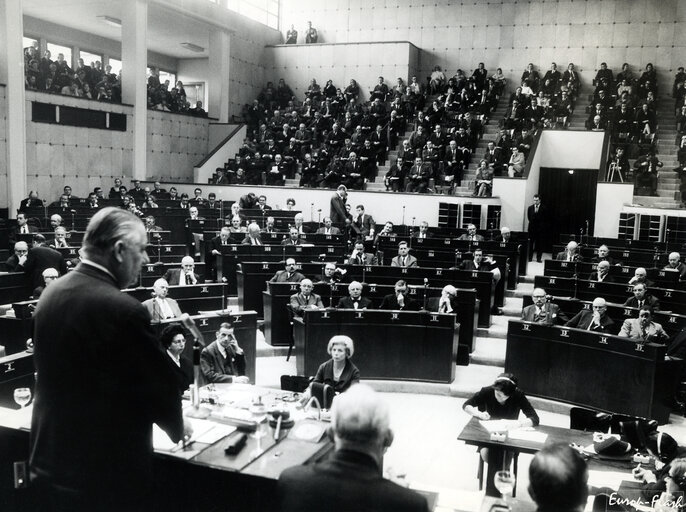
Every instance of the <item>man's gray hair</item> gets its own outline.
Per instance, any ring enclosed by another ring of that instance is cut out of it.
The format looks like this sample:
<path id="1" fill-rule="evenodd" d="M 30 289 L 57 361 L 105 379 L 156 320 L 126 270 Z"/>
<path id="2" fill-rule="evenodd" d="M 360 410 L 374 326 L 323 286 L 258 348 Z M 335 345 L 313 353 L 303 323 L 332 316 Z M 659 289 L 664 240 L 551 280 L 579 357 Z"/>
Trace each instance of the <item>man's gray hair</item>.
<path id="1" fill-rule="evenodd" d="M 137 216 L 126 210 L 114 207 L 107 207 L 97 212 L 91 219 L 88 224 L 83 240 L 82 246 L 86 254 L 93 252 L 103 254 L 113 247 L 117 241 L 122 240 L 130 242 L 137 228 L 144 230 L 143 223 Z"/>
<path id="2" fill-rule="evenodd" d="M 390 428 L 390 418 L 389 407 L 373 389 L 363 384 L 355 384 L 347 391 L 337 396 L 332 408 L 332 426 L 335 433 L 341 440 L 352 443 L 366 445 L 376 443 L 385 437 Z"/>

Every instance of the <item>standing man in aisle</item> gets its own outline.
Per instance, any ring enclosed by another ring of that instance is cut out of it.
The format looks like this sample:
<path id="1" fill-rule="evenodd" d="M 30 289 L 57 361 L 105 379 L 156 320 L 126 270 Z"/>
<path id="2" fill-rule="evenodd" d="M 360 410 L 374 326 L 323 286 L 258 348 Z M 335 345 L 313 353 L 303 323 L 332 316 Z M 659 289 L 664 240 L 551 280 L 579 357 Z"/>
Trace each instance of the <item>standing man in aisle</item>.
<path id="1" fill-rule="evenodd" d="M 150 326 L 150 316 L 141 302 L 119 291 L 136 281 L 141 265 L 147 263 L 145 228 L 141 220 L 129 212 L 116 208 L 105 208 L 96 213 L 89 223 L 83 241 L 81 262 L 76 269 L 46 288 L 34 316 L 34 359 L 37 376 L 31 431 L 30 469 L 32 487 L 40 501 L 40 510 L 77 511 L 141 511 L 150 509 L 152 473 L 152 424 L 156 423 L 176 442 L 185 436 L 179 394 L 175 389 L 175 377 Z"/>
<path id="2" fill-rule="evenodd" d="M 348 217 L 345 206 L 347 198 L 347 188 L 343 185 L 339 185 L 335 193 L 332 197 L 330 203 L 330 213 L 329 217 L 334 225 L 343 225 Z"/>
<path id="3" fill-rule="evenodd" d="M 541 200 L 539 195 L 535 194 L 533 198 L 533 204 L 529 206 L 527 212 L 529 240 L 529 261 L 532 261 L 534 249 L 536 250 L 536 258 L 539 263 L 542 261 L 543 246 L 546 238 L 546 224 L 548 221 L 548 211 L 546 207 L 541 204 Z"/>

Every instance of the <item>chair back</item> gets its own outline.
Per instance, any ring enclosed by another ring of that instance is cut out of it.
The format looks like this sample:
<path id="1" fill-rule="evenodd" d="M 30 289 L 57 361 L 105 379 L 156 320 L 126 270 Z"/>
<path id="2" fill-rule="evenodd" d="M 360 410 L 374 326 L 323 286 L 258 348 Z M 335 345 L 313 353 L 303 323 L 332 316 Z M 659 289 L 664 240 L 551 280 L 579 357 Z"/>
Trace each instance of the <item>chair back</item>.
<path id="1" fill-rule="evenodd" d="M 610 429 L 612 417 L 612 414 L 580 407 L 573 407 L 570 411 L 570 428 L 578 430 L 598 432 L 606 432 Z"/>
<path id="2" fill-rule="evenodd" d="M 320 404 L 322 409 L 330 409 L 333 401 L 334 395 L 334 389 L 330 385 L 316 382 L 311 382 L 310 388 L 311 396 L 316 397 Z"/>
<path id="3" fill-rule="evenodd" d="M 280 380 L 281 390 L 294 392 L 301 393 L 305 391 L 309 385 L 311 379 L 308 377 L 296 375 L 281 375 Z"/>

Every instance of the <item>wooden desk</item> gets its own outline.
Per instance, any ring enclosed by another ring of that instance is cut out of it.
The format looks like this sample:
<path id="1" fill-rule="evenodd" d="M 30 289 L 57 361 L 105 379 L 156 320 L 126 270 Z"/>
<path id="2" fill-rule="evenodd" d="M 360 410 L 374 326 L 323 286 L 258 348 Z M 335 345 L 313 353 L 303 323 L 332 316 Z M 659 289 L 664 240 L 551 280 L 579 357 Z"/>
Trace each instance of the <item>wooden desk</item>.
<path id="1" fill-rule="evenodd" d="M 361 310 L 304 311 L 304 318 L 294 318 L 295 350 L 298 374 L 314 376 L 320 364 L 331 358 L 326 350 L 328 341 L 333 335 L 342 334 L 350 336 L 356 345 L 353 360 L 359 368 L 362 378 L 373 379 L 413 380 L 449 383 L 454 380 L 457 354 L 457 327 L 455 323 L 455 316 L 435 313 Z"/>
<path id="2" fill-rule="evenodd" d="M 8 304 L 25 300 L 27 300 L 31 294 L 32 290 L 30 286 L 30 279 L 22 272 L 12 272 L 10 273 L 0 273 L 0 304 Z"/>
<path id="3" fill-rule="evenodd" d="M 508 328 L 505 370 L 515 374 L 519 379 L 519 387 L 528 394 L 601 410 L 655 419 L 661 424 L 667 423 L 669 417 L 674 386 L 671 362 L 664 360 L 665 347 L 651 344 L 639 345 L 630 340 L 583 330 L 555 326 L 551 327 L 513 320 L 509 322 Z"/>
<path id="4" fill-rule="evenodd" d="M 263 301 L 265 310 L 264 323 L 264 332 L 267 343 L 274 345 L 286 345 L 290 342 L 291 330 L 287 308 L 292 294 L 299 292 L 299 285 L 295 283 L 268 283 L 269 290 L 263 293 Z M 456 319 L 460 326 L 458 338 L 459 344 L 467 347 L 470 353 L 474 351 L 478 311 L 478 302 L 474 290 L 458 289 Z M 348 296 L 347 283 L 342 283 L 331 286 L 323 283 L 319 283 L 314 285 L 314 292 L 322 297 L 323 304 L 328 308 L 331 303 L 335 308 L 340 298 Z M 375 285 L 363 284 L 362 296 L 372 300 L 371 309 L 377 309 L 386 295 L 394 293 L 394 285 Z M 422 306 L 424 301 L 424 287 L 410 286 L 407 294 Z M 441 297 L 441 288 L 426 288 L 426 297 Z"/>
<path id="5" fill-rule="evenodd" d="M 587 279 L 597 268 L 597 263 L 585 262 L 570 262 L 554 260 L 544 260 L 544 275 L 552 277 L 566 277 L 570 278 L 575 275 L 581 279 Z M 661 288 L 675 289 L 679 287 L 679 276 L 677 272 L 671 272 L 663 269 L 647 268 L 647 278 L 655 283 L 654 287 Z M 617 283 L 627 284 L 634 275 L 637 266 L 620 266 L 614 265 L 610 267 L 609 275 L 613 277 Z"/>

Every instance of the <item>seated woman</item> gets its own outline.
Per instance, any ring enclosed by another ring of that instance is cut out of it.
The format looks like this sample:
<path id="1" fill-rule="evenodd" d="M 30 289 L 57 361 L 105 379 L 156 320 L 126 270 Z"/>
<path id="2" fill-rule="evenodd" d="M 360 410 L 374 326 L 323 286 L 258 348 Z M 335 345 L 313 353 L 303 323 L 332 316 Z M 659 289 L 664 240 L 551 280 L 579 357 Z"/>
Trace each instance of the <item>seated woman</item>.
<path id="1" fill-rule="evenodd" d="M 653 504 L 653 500 L 667 501 L 677 505 L 675 509 L 681 511 L 686 510 L 686 505 L 682 502 L 683 498 L 679 499 L 686 491 L 686 458 L 678 458 L 654 473 L 648 470 L 641 468 L 635 468 L 632 472 L 634 477 L 644 483 L 642 493 L 644 498 Z"/>
<path id="2" fill-rule="evenodd" d="M 186 341 L 184 328 L 177 324 L 171 324 L 164 328 L 160 336 L 160 341 L 168 356 L 168 362 L 173 371 L 176 378 L 179 393 L 181 394 L 188 389 L 193 380 L 193 369 L 192 362 L 187 358 L 182 355 L 184 351 Z"/>
<path id="3" fill-rule="evenodd" d="M 359 370 L 350 360 L 354 352 L 354 344 L 350 337 L 342 335 L 332 336 L 327 347 L 327 352 L 331 355 L 331 359 L 321 364 L 312 382 L 317 383 L 327 384 L 333 387 L 335 393 L 341 393 L 347 390 L 351 385 L 359 382 L 360 376 Z"/>
<path id="4" fill-rule="evenodd" d="M 512 428 L 537 426 L 539 422 L 539 417 L 522 390 L 517 387 L 517 379 L 512 373 L 501 373 L 495 380 L 493 385 L 483 388 L 463 404 L 463 410 L 469 414 L 481 420 L 494 420 L 498 419 L 513 420 Z M 503 461 L 504 453 L 499 454 L 498 460 L 489 460 L 489 450 L 481 447 L 480 452 L 483 460 L 495 464 L 501 463 L 499 467 L 503 467 Z M 520 412 L 524 412 L 525 419 L 519 420 Z M 507 466 L 509 464 L 511 457 L 507 457 Z"/>
<path id="5" fill-rule="evenodd" d="M 481 160 L 480 164 L 476 171 L 475 180 L 475 187 L 473 196 L 480 197 L 491 197 L 494 173 L 494 170 L 486 165 L 486 160 Z"/>

